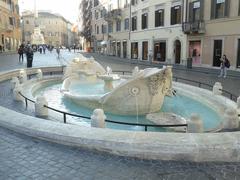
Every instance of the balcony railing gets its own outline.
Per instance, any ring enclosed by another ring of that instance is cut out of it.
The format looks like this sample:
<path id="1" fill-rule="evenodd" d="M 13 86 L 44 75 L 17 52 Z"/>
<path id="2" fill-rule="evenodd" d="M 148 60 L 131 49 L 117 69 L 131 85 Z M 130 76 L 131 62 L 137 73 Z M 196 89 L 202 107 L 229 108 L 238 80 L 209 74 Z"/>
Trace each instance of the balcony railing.
<path id="1" fill-rule="evenodd" d="M 121 15 L 122 15 L 121 9 L 115 9 L 109 12 L 104 15 L 104 19 L 107 21 L 120 20 L 121 19 Z"/>
<path id="2" fill-rule="evenodd" d="M 184 33 L 189 34 L 201 34 L 205 33 L 205 25 L 204 21 L 200 20 L 201 21 L 188 22 L 184 22 L 182 25 L 182 29 Z"/>

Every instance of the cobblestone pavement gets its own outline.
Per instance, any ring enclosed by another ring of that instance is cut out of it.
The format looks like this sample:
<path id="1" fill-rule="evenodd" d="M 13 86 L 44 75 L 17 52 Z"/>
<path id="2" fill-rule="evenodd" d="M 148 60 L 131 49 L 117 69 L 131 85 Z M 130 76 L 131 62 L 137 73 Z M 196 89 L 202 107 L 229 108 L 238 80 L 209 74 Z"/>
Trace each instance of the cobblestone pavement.
<path id="1" fill-rule="evenodd" d="M 217 163 L 219 162 L 207 163 L 173 162 L 169 161 L 149 161 L 131 158 L 120 157 L 107 154 L 94 152 L 87 150 L 47 142 L 16 133 L 0 127 L 0 180 L 15 179 L 48 179 L 67 180 L 71 179 L 82 180 L 112 180 L 119 179 L 130 180 L 134 179 L 139 180 L 155 179 L 160 180 L 177 180 L 181 179 L 192 180 L 220 180 L 224 179 L 235 180 L 240 179 L 240 163 Z M 232 92 L 240 94 L 240 84 L 236 78 L 219 79 L 213 74 L 198 73 L 174 70 L 174 75 L 211 84 L 218 80 L 222 82 L 224 87 Z M 12 100 L 9 81 L 0 83 L 0 104 L 4 106 L 26 114 L 33 115 L 33 112 L 26 110 L 23 104 L 14 102 Z M 96 59 L 105 66 L 110 65 L 115 70 L 131 70 L 135 65 L 118 61 L 110 57 L 102 56 L 98 56 Z M 59 65 L 60 61 L 56 60 L 53 54 L 45 55 L 36 54 L 34 67 L 45 65 Z M 12 60 L 15 55 L 10 55 L 0 59 L 0 71 L 16 68 L 24 67 L 24 64 L 14 64 L 16 59 Z M 75 56 L 75 54 L 66 52 L 63 53 L 64 59 L 63 63 Z"/>
<path id="2" fill-rule="evenodd" d="M 198 163 L 182 162 L 160 161 L 150 161 L 138 159 L 115 156 L 86 150 L 47 142 L 16 133 L 0 127 L 0 180 L 17 179 L 21 180 L 36 179 L 44 179 L 69 180 L 73 179 L 78 180 L 146 180 L 177 180 L 181 179 L 188 180 L 220 180 L 224 179 L 235 180 L 240 179 L 240 164 L 234 163 Z"/>

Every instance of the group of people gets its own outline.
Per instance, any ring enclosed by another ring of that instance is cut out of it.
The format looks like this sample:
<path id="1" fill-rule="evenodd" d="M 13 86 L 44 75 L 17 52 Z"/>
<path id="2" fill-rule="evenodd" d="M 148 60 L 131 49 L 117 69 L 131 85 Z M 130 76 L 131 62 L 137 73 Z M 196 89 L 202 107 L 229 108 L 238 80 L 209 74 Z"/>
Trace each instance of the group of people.
<path id="1" fill-rule="evenodd" d="M 22 62 L 23 64 L 24 57 L 24 53 L 26 54 L 27 62 L 27 67 L 29 67 L 27 68 L 32 67 L 33 58 L 34 54 L 34 52 L 31 46 L 31 45 L 24 46 L 23 44 L 21 45 L 20 46 L 18 50 L 19 58 L 19 62 Z"/>

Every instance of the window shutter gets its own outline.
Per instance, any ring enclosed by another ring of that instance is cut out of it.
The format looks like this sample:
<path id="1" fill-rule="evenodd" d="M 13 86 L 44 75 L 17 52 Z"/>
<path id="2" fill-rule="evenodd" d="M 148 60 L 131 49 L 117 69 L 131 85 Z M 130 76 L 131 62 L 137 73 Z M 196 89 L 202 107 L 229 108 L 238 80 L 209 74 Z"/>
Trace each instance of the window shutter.
<path id="1" fill-rule="evenodd" d="M 211 0 L 211 19 L 215 19 L 215 9 L 216 5 L 215 7 L 216 3 L 216 0 Z"/>
<path id="2" fill-rule="evenodd" d="M 204 0 L 200 0 L 200 20 L 204 20 Z"/>
<path id="3" fill-rule="evenodd" d="M 191 22 L 193 22 L 193 2 L 192 2 L 190 3 L 189 4 L 189 17 L 188 21 Z"/>
<path id="4" fill-rule="evenodd" d="M 229 16 L 229 11 L 230 5 L 229 0 L 225 0 L 225 5 L 224 12 L 224 16 L 227 17 Z"/>

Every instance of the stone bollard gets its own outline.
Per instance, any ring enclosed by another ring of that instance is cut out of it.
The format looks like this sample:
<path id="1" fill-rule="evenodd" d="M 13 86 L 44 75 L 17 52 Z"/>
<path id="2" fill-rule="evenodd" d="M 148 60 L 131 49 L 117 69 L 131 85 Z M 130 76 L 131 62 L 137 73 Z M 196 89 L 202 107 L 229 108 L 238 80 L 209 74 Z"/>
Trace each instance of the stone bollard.
<path id="1" fill-rule="evenodd" d="M 200 133 L 204 132 L 203 127 L 203 123 L 199 115 L 195 114 L 192 114 L 190 118 L 190 121 L 188 121 L 188 125 L 187 130 L 188 133 Z"/>
<path id="2" fill-rule="evenodd" d="M 105 121 L 106 117 L 103 110 L 101 109 L 95 109 L 93 112 L 92 116 L 91 117 L 91 127 L 104 128 L 105 128 Z"/>
<path id="3" fill-rule="evenodd" d="M 18 93 L 22 91 L 22 86 L 20 84 L 16 84 L 15 88 L 13 90 L 13 99 L 16 101 L 22 101 L 23 99 L 21 95 Z"/>
<path id="4" fill-rule="evenodd" d="M 19 79 L 16 77 L 12 77 L 12 80 L 10 81 L 11 85 L 11 90 L 12 90 L 17 86 L 20 84 Z"/>
<path id="5" fill-rule="evenodd" d="M 239 109 L 240 111 L 240 95 L 237 99 L 237 109 Z"/>
<path id="6" fill-rule="evenodd" d="M 22 69 L 21 71 L 20 69 L 19 78 L 20 83 L 23 83 L 27 81 L 27 75 L 26 71 Z"/>
<path id="7" fill-rule="evenodd" d="M 239 126 L 239 120 L 238 115 L 236 109 L 230 108 L 228 108 L 224 113 L 222 127 L 224 129 L 237 129 Z"/>
<path id="8" fill-rule="evenodd" d="M 222 94 L 222 90 L 223 88 L 220 82 L 216 82 L 213 87 L 213 94 L 216 95 L 221 95 Z"/>
<path id="9" fill-rule="evenodd" d="M 42 79 L 43 78 L 43 74 L 41 69 L 38 69 L 37 72 L 36 76 L 38 80 Z"/>
<path id="10" fill-rule="evenodd" d="M 48 103 L 45 97 L 43 96 L 39 96 L 36 98 L 35 107 L 35 115 L 38 117 L 47 117 L 48 115 L 48 108 L 44 107 L 44 105 L 48 105 Z"/>
<path id="11" fill-rule="evenodd" d="M 132 76 L 136 76 L 139 72 L 139 67 L 137 66 L 133 68 L 135 69 L 132 70 Z"/>

